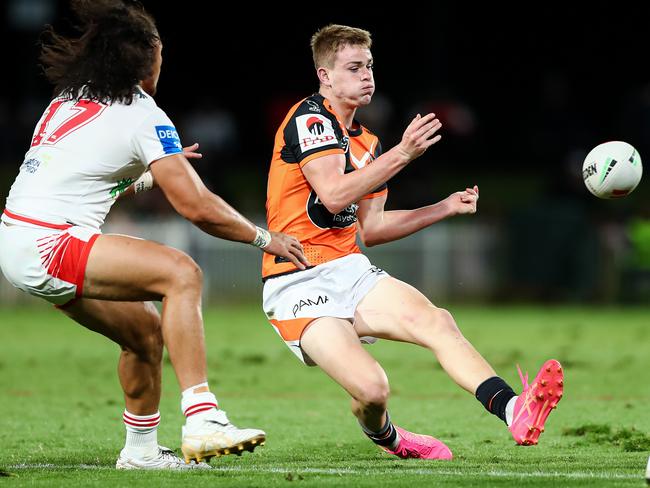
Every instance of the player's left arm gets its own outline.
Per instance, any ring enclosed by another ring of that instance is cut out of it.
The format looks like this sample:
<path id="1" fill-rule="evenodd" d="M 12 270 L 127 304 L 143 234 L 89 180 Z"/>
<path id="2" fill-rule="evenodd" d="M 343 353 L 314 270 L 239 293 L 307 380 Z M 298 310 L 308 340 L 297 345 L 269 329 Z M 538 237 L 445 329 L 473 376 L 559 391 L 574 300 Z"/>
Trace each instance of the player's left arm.
<path id="1" fill-rule="evenodd" d="M 157 186 L 151 172 L 147 169 L 142 176 L 118 195 L 117 200 L 121 199 L 125 197 L 133 195 L 140 192 L 149 190 Z M 203 154 L 197 151 L 199 147 L 198 143 L 193 144 L 183 148 L 183 154 L 188 160 L 193 159 L 201 159 Z"/>
<path id="2" fill-rule="evenodd" d="M 412 210 L 403 210 L 385 211 L 384 207 L 387 199 L 387 194 L 361 200 L 357 211 L 359 235 L 365 246 L 372 246 L 401 239 L 446 218 L 463 214 L 472 214 L 476 212 L 479 193 L 478 186 L 456 192 L 438 203 Z"/>

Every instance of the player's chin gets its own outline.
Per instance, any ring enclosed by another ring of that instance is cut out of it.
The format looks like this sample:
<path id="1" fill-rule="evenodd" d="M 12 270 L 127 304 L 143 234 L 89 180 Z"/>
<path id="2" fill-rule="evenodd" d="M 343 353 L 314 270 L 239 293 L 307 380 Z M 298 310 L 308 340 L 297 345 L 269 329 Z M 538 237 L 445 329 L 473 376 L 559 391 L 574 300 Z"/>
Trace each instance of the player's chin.
<path id="1" fill-rule="evenodd" d="M 369 105 L 372 99 L 372 93 L 365 93 L 367 94 L 362 94 L 358 99 L 358 105 L 361 106 Z"/>

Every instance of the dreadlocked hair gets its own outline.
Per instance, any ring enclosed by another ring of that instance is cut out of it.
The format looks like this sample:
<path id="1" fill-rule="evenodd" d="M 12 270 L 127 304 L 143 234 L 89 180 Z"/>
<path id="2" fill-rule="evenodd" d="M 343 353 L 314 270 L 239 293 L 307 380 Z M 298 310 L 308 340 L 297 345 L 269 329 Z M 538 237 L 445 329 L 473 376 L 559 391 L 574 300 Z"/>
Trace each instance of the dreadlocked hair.
<path id="1" fill-rule="evenodd" d="M 51 25 L 46 26 L 41 38 L 41 50 L 40 59 L 46 77 L 54 86 L 54 95 L 76 100 L 83 98 L 105 103 L 132 103 L 136 86 L 152 74 L 156 46 L 160 39 L 153 17 L 147 13 L 139 2 L 130 0 L 71 0 L 71 7 L 79 22 L 75 27 L 80 33 L 80 37 L 67 37 L 56 32 Z"/>

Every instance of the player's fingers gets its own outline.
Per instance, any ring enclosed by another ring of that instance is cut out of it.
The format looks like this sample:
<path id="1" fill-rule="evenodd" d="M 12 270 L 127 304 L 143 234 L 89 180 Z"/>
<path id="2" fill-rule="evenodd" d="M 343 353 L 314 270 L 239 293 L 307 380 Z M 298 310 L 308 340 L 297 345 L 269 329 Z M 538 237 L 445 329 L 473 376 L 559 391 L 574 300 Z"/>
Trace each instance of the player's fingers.
<path id="1" fill-rule="evenodd" d="M 311 266 L 310 262 L 309 261 L 306 257 L 302 251 L 297 251 L 295 253 L 300 262 L 306 266 L 306 267 Z"/>
<path id="2" fill-rule="evenodd" d="M 183 148 L 183 155 L 188 159 L 200 159 L 202 158 L 202 154 L 195 151 L 199 148 L 199 143 L 195 143 L 191 145 Z"/>
<path id="3" fill-rule="evenodd" d="M 424 147 L 427 148 L 433 145 L 439 141 L 441 141 L 440 140 L 442 136 L 440 135 L 436 135 L 436 136 L 430 139 L 427 139 L 424 144 Z"/>
<path id="4" fill-rule="evenodd" d="M 433 128 L 437 130 L 442 126 L 441 122 L 437 119 L 434 118 L 424 123 L 413 131 L 414 137 L 419 137 L 429 131 Z"/>
<path id="5" fill-rule="evenodd" d="M 287 249 L 283 255 L 286 258 L 295 265 L 298 269 L 303 270 L 305 269 L 305 265 L 301 263 L 297 256 L 295 256 L 291 250 L 292 249 Z"/>
<path id="6" fill-rule="evenodd" d="M 291 238 L 291 244 L 296 247 L 302 252 L 304 250 L 302 245 L 298 239 L 292 236 L 290 236 Z"/>
<path id="7" fill-rule="evenodd" d="M 435 123 L 426 128 L 426 130 L 422 130 L 418 132 L 416 137 L 419 139 L 421 138 L 427 140 L 431 138 L 442 126 L 442 125 L 438 120 L 437 123 Z"/>
<path id="8" fill-rule="evenodd" d="M 416 132 L 429 123 L 435 119 L 435 114 L 430 113 L 422 117 L 419 115 L 412 121 L 409 127 L 413 132 Z"/>
<path id="9" fill-rule="evenodd" d="M 304 251 L 302 247 L 299 243 L 292 243 L 291 246 L 291 252 L 292 252 L 299 257 L 301 257 L 304 255 Z"/>

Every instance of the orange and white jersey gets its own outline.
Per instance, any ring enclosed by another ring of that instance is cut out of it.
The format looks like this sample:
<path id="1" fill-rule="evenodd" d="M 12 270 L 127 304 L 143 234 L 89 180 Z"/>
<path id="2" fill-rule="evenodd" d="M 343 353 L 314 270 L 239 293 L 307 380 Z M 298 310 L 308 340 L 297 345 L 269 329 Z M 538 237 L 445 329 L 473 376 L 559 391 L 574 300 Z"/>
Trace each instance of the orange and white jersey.
<path id="1" fill-rule="evenodd" d="M 338 119 L 329 101 L 319 94 L 314 94 L 293 106 L 278 130 L 276 135 L 267 188 L 267 221 L 269 230 L 289 234 L 299 239 L 304 248 L 305 255 L 313 266 L 351 254 L 361 252 L 356 243 L 357 203 L 353 203 L 337 214 L 331 214 L 321 202 L 303 174 L 302 167 L 317 158 L 332 154 L 343 154 L 346 161 L 345 173 L 352 172 L 370 163 L 381 154 L 381 147 L 377 137 L 355 121 L 353 129 L 348 130 Z M 286 259 L 264 253 L 262 274 L 264 279 L 295 271 L 296 267 Z M 372 198 L 387 193 L 385 184 L 363 198 Z"/>
<path id="2" fill-rule="evenodd" d="M 145 171 L 150 163 L 167 155 L 182 152 L 182 147 L 177 133 L 171 121 L 150 96 L 139 89 L 130 105 L 116 103 L 108 105 L 89 100 L 74 100 L 54 98 L 37 124 L 30 147 L 6 201 L 6 211 L 2 220 L 25 225 L 24 220 L 14 221 L 11 214 L 59 225 L 69 224 L 98 230 L 116 198 Z"/>

